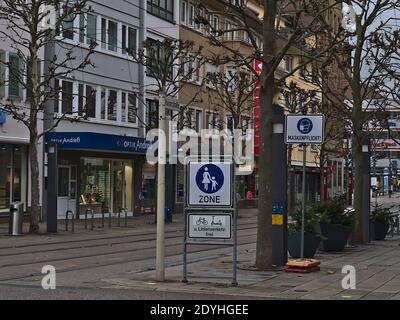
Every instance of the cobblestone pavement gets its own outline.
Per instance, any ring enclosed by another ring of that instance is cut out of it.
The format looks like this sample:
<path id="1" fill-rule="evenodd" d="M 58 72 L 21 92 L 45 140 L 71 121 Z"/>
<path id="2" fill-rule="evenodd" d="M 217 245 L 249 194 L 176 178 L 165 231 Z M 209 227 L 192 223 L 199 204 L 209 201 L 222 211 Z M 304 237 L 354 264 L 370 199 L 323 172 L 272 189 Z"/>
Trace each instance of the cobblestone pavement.
<path id="1" fill-rule="evenodd" d="M 16 238 L 7 236 L 7 225 L 0 226 L 0 298 L 17 299 L 37 298 L 46 299 L 50 296 L 41 290 L 41 268 L 45 265 L 54 265 L 57 271 L 57 290 L 53 292 L 50 297 L 60 299 L 78 298 L 87 299 L 93 298 L 118 299 L 122 298 L 141 299 L 203 299 L 207 296 L 211 299 L 362 299 L 400 299 L 400 236 L 388 237 L 386 241 L 370 243 L 366 245 L 346 248 L 343 252 L 335 253 L 318 252 L 316 258 L 321 261 L 321 272 L 307 274 L 296 274 L 275 270 L 264 272 L 255 270 L 254 266 L 256 232 L 256 210 L 246 210 L 241 212 L 239 221 L 238 274 L 239 287 L 231 286 L 232 268 L 232 249 L 219 246 L 196 246 L 190 248 L 188 271 L 189 284 L 182 283 L 182 270 L 183 228 L 181 216 L 176 216 L 173 223 L 166 226 L 166 283 L 155 283 L 155 217 L 151 215 L 128 219 L 128 228 L 117 227 L 117 220 L 113 220 L 113 229 L 100 228 L 102 222 L 96 219 L 94 230 L 85 230 L 82 222 L 77 223 L 75 234 L 63 231 L 65 225 L 60 221 L 60 233 L 55 235 L 42 234 L 38 236 L 26 235 Z M 356 290 L 343 290 L 341 285 L 343 277 L 342 268 L 349 264 L 356 268 Z M 392 199 L 379 198 L 380 203 L 391 204 L 399 204 L 399 196 L 395 195 Z"/>

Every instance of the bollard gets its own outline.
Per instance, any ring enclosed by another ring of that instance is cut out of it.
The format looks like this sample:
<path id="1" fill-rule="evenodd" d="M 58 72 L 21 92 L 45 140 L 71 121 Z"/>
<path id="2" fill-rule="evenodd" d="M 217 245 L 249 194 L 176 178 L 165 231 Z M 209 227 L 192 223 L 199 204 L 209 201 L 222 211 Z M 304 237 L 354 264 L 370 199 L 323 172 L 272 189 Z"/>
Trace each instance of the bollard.
<path id="1" fill-rule="evenodd" d="M 105 213 L 106 212 L 102 211 L 102 227 L 104 230 L 105 222 Z"/>
<path id="2" fill-rule="evenodd" d="M 87 230 L 87 217 L 89 210 L 88 208 L 85 212 L 85 230 Z"/>
<path id="3" fill-rule="evenodd" d="M 69 214 L 71 214 L 71 219 L 72 233 L 74 233 L 75 226 L 74 225 L 75 221 L 73 211 L 71 210 L 67 210 L 66 215 L 66 226 L 65 231 L 68 232 L 69 230 Z"/>
<path id="4" fill-rule="evenodd" d="M 129 227 L 128 226 L 128 220 L 127 222 L 128 218 L 128 211 L 125 207 L 125 209 L 123 209 L 125 214 L 125 228 Z"/>
<path id="5" fill-rule="evenodd" d="M 111 229 L 112 225 L 112 214 L 110 210 L 108 211 L 109 217 L 109 229 Z"/>
<path id="6" fill-rule="evenodd" d="M 121 213 L 122 209 L 120 209 L 118 213 L 118 227 L 120 227 L 120 223 Z"/>
<path id="7" fill-rule="evenodd" d="M 95 213 L 94 215 L 94 210 L 91 210 L 91 218 L 92 216 L 91 221 L 91 229 L 93 232 L 94 228 L 94 219 Z"/>

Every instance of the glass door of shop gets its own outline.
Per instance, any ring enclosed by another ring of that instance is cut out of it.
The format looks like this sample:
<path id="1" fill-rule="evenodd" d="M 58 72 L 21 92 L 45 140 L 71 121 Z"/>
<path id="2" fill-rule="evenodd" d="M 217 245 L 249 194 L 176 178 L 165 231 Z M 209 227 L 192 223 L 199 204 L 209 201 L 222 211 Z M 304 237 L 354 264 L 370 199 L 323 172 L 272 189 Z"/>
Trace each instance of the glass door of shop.
<path id="1" fill-rule="evenodd" d="M 113 212 L 116 213 L 122 209 L 126 209 L 129 213 L 133 212 L 133 167 L 131 161 L 115 160 L 112 164 L 112 204 Z"/>
<path id="2" fill-rule="evenodd" d="M 66 211 L 71 210 L 76 215 L 76 207 L 77 183 L 77 166 L 59 166 L 58 171 L 58 217 L 64 219 L 65 217 Z"/>

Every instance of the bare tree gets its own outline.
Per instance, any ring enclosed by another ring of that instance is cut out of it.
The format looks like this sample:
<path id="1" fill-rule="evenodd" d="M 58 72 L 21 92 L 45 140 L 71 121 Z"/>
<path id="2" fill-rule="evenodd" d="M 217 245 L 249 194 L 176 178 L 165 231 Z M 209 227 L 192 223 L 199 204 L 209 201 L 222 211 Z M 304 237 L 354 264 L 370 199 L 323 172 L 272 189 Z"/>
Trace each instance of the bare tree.
<path id="1" fill-rule="evenodd" d="M 346 7 L 353 8 L 350 20 L 353 20 L 350 27 L 345 30 L 341 29 L 338 33 L 330 29 L 325 17 L 319 17 L 320 23 L 325 26 L 325 39 L 330 43 L 336 42 L 331 53 L 336 67 L 336 71 L 340 72 L 348 88 L 348 92 L 342 92 L 341 101 L 345 95 L 349 103 L 338 105 L 351 126 L 352 136 L 352 149 L 355 173 L 354 206 L 357 217 L 357 221 L 353 236 L 356 243 L 363 243 L 367 241 L 363 233 L 363 196 L 362 189 L 365 182 L 363 178 L 363 154 L 362 147 L 364 138 L 369 134 L 371 120 L 378 114 L 386 109 L 395 89 L 393 80 L 399 72 L 394 59 L 398 53 L 399 33 L 396 26 L 397 20 L 395 12 L 400 5 L 400 1 L 384 0 L 368 0 L 364 1 L 347 1 Z M 337 43 L 338 37 L 344 40 Z M 347 55 L 349 59 L 342 59 Z M 330 89 L 325 85 L 325 90 Z"/>
<path id="2" fill-rule="evenodd" d="M 166 141 L 159 138 L 162 134 L 167 132 L 167 126 L 166 103 L 168 97 L 175 97 L 184 87 L 188 82 L 194 71 L 190 66 L 190 62 L 200 57 L 203 49 L 201 46 L 196 46 L 193 41 L 189 41 L 175 40 L 166 38 L 162 41 L 147 39 L 138 50 L 128 52 L 133 60 L 146 68 L 147 75 L 153 80 L 148 89 L 156 93 L 159 99 L 158 118 L 159 139 L 158 140 L 158 164 L 157 195 L 157 238 L 156 261 L 156 277 L 158 281 L 165 281 L 165 270 L 164 266 L 165 252 L 164 234 L 165 230 L 164 221 L 165 195 L 165 166 L 167 158 Z M 192 97 L 191 101 L 195 100 L 199 92 L 196 92 Z M 185 111 L 185 109 L 181 109 L 179 113 Z"/>
<path id="3" fill-rule="evenodd" d="M 39 166 L 38 159 L 39 155 L 38 144 L 46 133 L 51 131 L 63 120 L 77 121 L 81 116 L 69 110 L 62 114 L 56 114 L 50 127 L 45 130 L 39 130 L 40 121 L 43 121 L 46 107 L 50 101 L 58 100 L 60 89 L 54 86 L 55 80 L 71 76 L 75 71 L 82 70 L 90 64 L 90 57 L 96 45 L 95 41 L 86 47 L 85 53 L 78 58 L 74 53 L 76 48 L 81 46 L 70 43 L 63 43 L 65 39 L 78 32 L 73 26 L 73 21 L 83 13 L 90 11 L 86 0 L 70 1 L 71 0 L 61 1 L 37 0 L 25 1 L 3 0 L 0 5 L 0 20 L 4 28 L 0 29 L 0 39 L 10 44 L 10 49 L 18 56 L 21 62 L 17 64 L 13 61 L 1 61 L 1 63 L 9 69 L 9 78 L 6 83 L 12 83 L 26 91 L 27 100 L 25 104 L 21 101 L 10 96 L 4 105 L 4 109 L 29 130 L 29 152 L 31 175 L 31 204 L 30 233 L 39 233 L 39 222 L 41 215 L 39 185 Z M 65 52 L 64 56 L 55 56 L 48 60 L 44 60 L 44 51 L 46 47 L 55 44 L 61 45 Z M 41 74 L 40 70 L 42 66 L 47 66 L 45 74 Z"/>
<path id="4" fill-rule="evenodd" d="M 317 18 L 326 14 L 329 9 L 337 5 L 336 1 L 332 4 L 328 4 L 324 1 L 294 1 L 265 0 L 261 1 L 249 1 L 254 7 L 258 7 L 258 18 L 246 5 L 236 4 L 226 4 L 223 9 L 215 11 L 204 8 L 205 13 L 197 20 L 208 27 L 210 43 L 214 46 L 223 48 L 228 53 L 224 55 L 238 67 L 246 66 L 260 82 L 260 99 L 261 103 L 260 128 L 261 148 L 259 170 L 259 186 L 260 184 L 256 260 L 256 265 L 259 269 L 266 270 L 272 267 L 272 204 L 271 191 L 273 187 L 272 174 L 272 153 L 270 149 L 272 144 L 273 112 L 273 104 L 279 92 L 279 87 L 283 85 L 284 81 L 304 66 L 318 59 L 323 59 L 329 48 L 325 47 L 321 50 L 316 50 L 316 37 L 321 31 L 321 25 Z M 227 45 L 222 36 L 231 31 L 245 32 L 254 51 L 249 54 L 243 54 L 233 46 Z M 228 30 L 217 26 L 208 17 L 215 13 L 236 20 L 237 28 Z M 303 61 L 290 71 L 278 76 L 277 72 L 281 63 L 287 57 L 302 57 Z M 263 66 L 261 76 L 254 67 L 254 61 L 260 61 Z M 257 32 L 262 35 L 262 47 L 257 40 Z M 262 20 L 257 19 L 262 15 Z"/>

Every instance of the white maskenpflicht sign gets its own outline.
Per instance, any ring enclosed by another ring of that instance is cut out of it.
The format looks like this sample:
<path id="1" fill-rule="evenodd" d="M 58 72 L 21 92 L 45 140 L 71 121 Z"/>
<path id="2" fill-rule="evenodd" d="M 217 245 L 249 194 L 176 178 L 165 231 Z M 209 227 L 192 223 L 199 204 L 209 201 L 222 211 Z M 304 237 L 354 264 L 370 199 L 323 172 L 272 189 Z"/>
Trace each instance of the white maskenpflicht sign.
<path id="1" fill-rule="evenodd" d="M 286 144 L 323 144 L 324 140 L 324 130 L 325 120 L 323 115 L 317 114 L 312 115 L 286 115 L 286 135 L 285 139 Z"/>
<path id="2" fill-rule="evenodd" d="M 188 176 L 187 180 L 188 184 L 188 206 L 191 207 L 211 208 L 220 207 L 232 207 L 233 203 L 233 198 L 232 163 L 226 163 L 222 162 L 214 163 L 210 163 L 190 162 Z"/>

